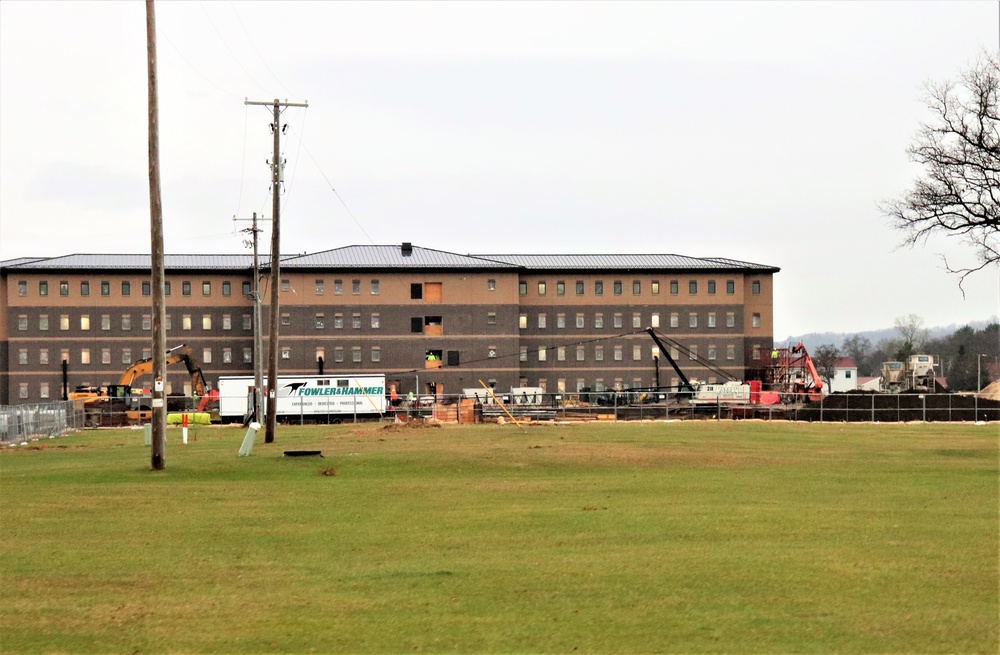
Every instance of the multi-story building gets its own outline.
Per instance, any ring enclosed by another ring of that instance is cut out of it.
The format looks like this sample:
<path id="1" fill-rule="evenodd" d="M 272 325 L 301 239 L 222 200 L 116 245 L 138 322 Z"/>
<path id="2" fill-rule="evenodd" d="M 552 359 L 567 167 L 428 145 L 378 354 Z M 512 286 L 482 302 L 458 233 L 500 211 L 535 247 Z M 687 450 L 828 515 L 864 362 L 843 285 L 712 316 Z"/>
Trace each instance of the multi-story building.
<path id="1" fill-rule="evenodd" d="M 317 253 L 283 256 L 280 270 L 279 373 L 381 373 L 402 393 L 455 393 L 483 382 L 504 390 L 512 386 L 538 386 L 554 392 L 675 385 L 678 379 L 644 329 L 651 327 L 670 341 L 671 355 L 689 378 L 716 382 L 720 372 L 745 380 L 764 362 L 773 345 L 772 280 L 776 267 L 726 259 L 660 255 L 462 255 L 404 244 L 395 246 L 351 246 Z M 151 356 L 152 333 L 149 255 L 71 255 L 0 262 L 0 403 L 15 404 L 61 398 L 65 387 L 113 384 L 132 362 Z M 186 344 L 195 351 L 210 384 L 222 375 L 252 375 L 254 322 L 252 258 L 245 255 L 168 255 L 165 260 L 166 325 L 168 346 Z M 167 392 L 190 393 L 190 380 L 184 370 L 168 371 Z M 268 325 L 269 271 L 262 276 L 265 333 Z"/>

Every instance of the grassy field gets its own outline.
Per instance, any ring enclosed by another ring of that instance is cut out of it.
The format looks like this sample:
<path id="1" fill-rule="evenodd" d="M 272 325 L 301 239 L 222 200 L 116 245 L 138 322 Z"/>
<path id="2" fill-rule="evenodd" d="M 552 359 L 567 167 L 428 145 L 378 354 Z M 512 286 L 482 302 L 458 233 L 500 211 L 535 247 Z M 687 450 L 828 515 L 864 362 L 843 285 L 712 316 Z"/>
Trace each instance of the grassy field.
<path id="1" fill-rule="evenodd" d="M 167 470 L 153 474 L 140 431 L 95 431 L 0 450 L 0 647 L 3 653 L 266 653 L 541 652 L 638 653 L 996 653 L 998 648 L 998 435 L 995 427 L 967 425 L 840 425 L 686 422 L 668 423 L 418 428 L 387 426 L 280 427 L 275 445 L 258 442 L 250 458 L 236 458 L 243 430 L 202 426 L 183 447 L 178 428 L 168 431 Z M 285 449 L 321 449 L 325 458 L 283 458 Z"/>

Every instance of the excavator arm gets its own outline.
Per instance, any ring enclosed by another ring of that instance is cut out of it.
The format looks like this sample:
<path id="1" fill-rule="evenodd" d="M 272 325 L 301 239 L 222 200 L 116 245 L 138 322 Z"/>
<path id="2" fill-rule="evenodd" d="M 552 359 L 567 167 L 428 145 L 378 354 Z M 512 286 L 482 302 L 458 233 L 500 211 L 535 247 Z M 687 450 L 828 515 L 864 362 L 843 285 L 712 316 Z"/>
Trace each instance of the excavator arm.
<path id="1" fill-rule="evenodd" d="M 659 349 L 660 353 L 668 362 L 677 374 L 680 381 L 680 390 L 694 393 L 695 389 L 685 374 L 681 370 L 674 359 L 670 356 L 669 348 L 664 345 L 658 337 L 652 328 L 647 328 L 646 331 L 654 341 Z"/>
<path id="2" fill-rule="evenodd" d="M 799 342 L 792 350 L 792 353 L 801 355 L 805 366 L 813 380 L 813 388 L 816 394 L 822 393 L 823 383 L 822 378 L 818 372 L 813 361 L 809 355 L 803 343 Z"/>

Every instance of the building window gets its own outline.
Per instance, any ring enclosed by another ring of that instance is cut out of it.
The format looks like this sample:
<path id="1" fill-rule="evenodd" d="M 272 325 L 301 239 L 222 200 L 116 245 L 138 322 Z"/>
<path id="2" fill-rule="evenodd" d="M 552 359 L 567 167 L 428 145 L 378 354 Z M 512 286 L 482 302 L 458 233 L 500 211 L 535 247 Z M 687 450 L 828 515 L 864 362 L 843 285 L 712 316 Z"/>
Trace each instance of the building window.
<path id="1" fill-rule="evenodd" d="M 83 331 L 90 331 L 90 320 L 89 315 L 81 315 L 80 320 L 80 329 Z"/>
<path id="2" fill-rule="evenodd" d="M 286 360 L 290 360 L 291 351 L 290 347 L 284 346 L 286 347 L 281 347 L 281 359 Z"/>
<path id="3" fill-rule="evenodd" d="M 716 293 L 716 280 L 709 280 L 707 283 L 707 290 L 708 294 L 713 295 Z"/>
<path id="4" fill-rule="evenodd" d="M 760 358 L 761 350 L 760 345 L 756 344 L 752 346 L 751 354 L 752 360 L 759 360 Z"/>
<path id="5" fill-rule="evenodd" d="M 111 320 L 110 315 L 102 315 L 101 320 L 101 330 L 107 331 L 111 329 Z"/>
<path id="6" fill-rule="evenodd" d="M 315 329 L 322 330 L 325 326 L 325 321 L 324 314 L 320 313 L 316 313 L 314 320 L 314 325 Z"/>
<path id="7" fill-rule="evenodd" d="M 692 360 L 696 360 L 698 357 L 698 346 L 694 344 L 689 346 L 689 358 Z"/>
<path id="8" fill-rule="evenodd" d="M 18 360 L 20 365 L 28 365 L 28 349 L 19 349 Z"/>
<path id="9" fill-rule="evenodd" d="M 622 281 L 616 279 L 613 283 L 613 291 L 614 295 L 622 295 L 623 290 L 623 286 Z"/>
<path id="10" fill-rule="evenodd" d="M 40 314 L 39 317 L 39 331 L 48 331 L 49 327 L 49 322 L 47 314 Z M 27 330 L 27 315 L 23 315 L 19 317 L 19 329 Z"/>
<path id="11" fill-rule="evenodd" d="M 615 345 L 613 352 L 613 361 L 623 361 L 623 347 L 620 345 Z"/>
<path id="12" fill-rule="evenodd" d="M 528 322 L 527 314 L 519 314 L 519 329 L 526 329 Z"/>
<path id="13" fill-rule="evenodd" d="M 27 286 L 28 286 L 26 281 L 18 281 L 18 295 L 22 297 L 27 296 Z"/>
<path id="14" fill-rule="evenodd" d="M 489 312 L 487 315 L 487 324 L 490 325 L 495 325 L 497 322 L 497 316 L 495 312 Z"/>
<path id="15" fill-rule="evenodd" d="M 655 312 L 651 314 L 651 322 L 650 326 L 653 328 L 660 328 L 660 314 Z"/>
<path id="16" fill-rule="evenodd" d="M 638 344 L 633 344 L 633 361 L 641 361 L 642 357 L 642 346 Z"/>
<path id="17" fill-rule="evenodd" d="M 101 281 L 101 296 L 110 296 L 110 281 Z"/>
<path id="18" fill-rule="evenodd" d="M 692 295 L 696 295 L 698 290 L 698 285 L 697 281 L 691 280 L 693 281 L 689 281 L 689 294 Z"/>
<path id="19" fill-rule="evenodd" d="M 343 281 L 339 279 L 334 279 L 334 295 L 343 295 Z"/>
<path id="20" fill-rule="evenodd" d="M 69 330 L 70 325 L 69 316 L 67 315 L 60 315 L 60 330 L 64 331 Z"/>
<path id="21" fill-rule="evenodd" d="M 352 295 L 359 295 L 361 292 L 361 283 L 360 279 L 352 279 Z"/>
<path id="22" fill-rule="evenodd" d="M 48 285 L 47 281 L 39 281 L 39 296 L 48 296 Z"/>
<path id="23" fill-rule="evenodd" d="M 344 363 L 344 353 L 343 348 L 338 346 L 339 347 L 335 347 L 334 355 L 334 359 L 335 363 Z"/>
<path id="24" fill-rule="evenodd" d="M 371 316 L 371 329 L 380 329 L 380 314 L 374 312 Z"/>
<path id="25" fill-rule="evenodd" d="M 191 330 L 192 326 L 191 315 L 182 315 L 182 330 Z"/>
<path id="26" fill-rule="evenodd" d="M 594 354 L 595 358 L 595 361 L 604 361 L 604 351 L 602 345 L 596 345 Z"/>
<path id="27" fill-rule="evenodd" d="M 660 284 L 658 280 L 651 281 L 651 291 L 652 295 L 660 295 Z"/>
<path id="28" fill-rule="evenodd" d="M 229 347 L 223 347 L 223 355 L 222 359 L 223 363 L 228 364 L 232 363 L 232 349 Z"/>
<path id="29" fill-rule="evenodd" d="M 689 313 L 689 328 L 696 328 L 698 325 L 698 315 L 695 313 Z"/>
<path id="30" fill-rule="evenodd" d="M 566 350 L 565 346 L 558 346 L 557 349 L 557 360 L 561 362 L 566 360 Z"/>
<path id="31" fill-rule="evenodd" d="M 231 282 L 225 280 L 222 284 L 222 295 L 227 297 L 231 295 Z"/>
<path id="32" fill-rule="evenodd" d="M 182 296 L 191 296 L 191 285 L 190 281 L 182 281 Z"/>
<path id="33" fill-rule="evenodd" d="M 361 313 L 352 313 L 352 329 L 361 329 Z"/>
<path id="34" fill-rule="evenodd" d="M 519 295 L 522 296 L 526 296 L 527 294 L 527 282 L 525 281 L 520 281 L 519 284 Z"/>
<path id="35" fill-rule="evenodd" d="M 207 364 L 212 362 L 212 348 L 204 348 L 202 355 L 202 362 Z"/>
<path id="36" fill-rule="evenodd" d="M 334 318 L 334 326 L 333 324 L 334 329 L 343 329 L 344 323 L 343 314 L 339 313 L 335 313 Z"/>
<path id="37" fill-rule="evenodd" d="M 121 286 L 121 296 L 129 296 L 131 287 L 129 281 L 122 281 Z"/>
<path id="38" fill-rule="evenodd" d="M 245 347 L 243 349 L 243 363 L 252 363 L 253 356 L 252 349 L 253 348 Z"/>
<path id="39" fill-rule="evenodd" d="M 167 281 L 164 281 L 164 292 L 165 296 L 170 296 L 171 294 L 171 282 Z"/>
<path id="40" fill-rule="evenodd" d="M 142 359 L 147 360 L 151 359 L 152 356 L 151 349 L 147 348 L 143 348 L 142 353 Z"/>
<path id="41" fill-rule="evenodd" d="M 564 296 L 566 288 L 565 281 L 557 281 L 556 288 L 556 292 L 558 296 Z"/>
<path id="42" fill-rule="evenodd" d="M 758 313 L 752 313 L 752 327 L 757 328 L 761 327 L 761 315 Z"/>
<path id="43" fill-rule="evenodd" d="M 594 325 L 595 329 L 603 329 L 603 313 L 596 313 L 594 319 Z"/>
<path id="44" fill-rule="evenodd" d="M 110 348 L 102 348 L 101 357 L 101 363 L 105 365 L 111 365 L 111 352 Z"/>
<path id="45" fill-rule="evenodd" d="M 635 280 L 632 283 L 632 295 L 641 295 L 641 281 Z"/>
<path id="46" fill-rule="evenodd" d="M 731 328 L 735 327 L 735 314 L 729 311 L 726 318 L 726 327 Z"/>
<path id="47" fill-rule="evenodd" d="M 371 279 L 371 295 L 380 295 L 380 281 L 377 279 Z M 375 361 L 377 360 L 372 360 Z"/>
<path id="48" fill-rule="evenodd" d="M 641 328 L 642 321 L 641 318 L 641 313 L 633 313 L 632 328 Z"/>
<path id="49" fill-rule="evenodd" d="M 47 348 L 41 348 L 39 352 L 39 364 L 43 365 L 47 365 L 49 362 L 49 354 Z"/>
<path id="50" fill-rule="evenodd" d="M 585 347 L 579 344 L 576 348 L 576 361 L 585 361 Z"/>
<path id="51" fill-rule="evenodd" d="M 291 292 L 290 280 L 286 279 L 282 279 L 280 283 L 280 288 L 281 292 Z"/>
<path id="52" fill-rule="evenodd" d="M 604 294 L 603 293 L 603 281 L 595 281 L 595 288 L 594 293 L 599 296 Z"/>
<path id="53" fill-rule="evenodd" d="M 707 356 L 708 360 L 713 361 L 717 359 L 717 349 L 715 345 L 709 345 L 707 351 Z"/>
<path id="54" fill-rule="evenodd" d="M 251 314 L 242 314 L 242 330 L 249 331 L 253 329 L 253 322 Z"/>
<path id="55" fill-rule="evenodd" d="M 20 399 L 25 399 L 29 398 L 28 389 L 28 383 L 22 381 L 19 385 L 19 390 L 18 395 Z"/>
<path id="56" fill-rule="evenodd" d="M 538 313 L 538 329 L 545 329 L 547 326 L 547 319 L 545 313 Z"/>
<path id="57" fill-rule="evenodd" d="M 576 282 L 576 295 L 584 295 L 585 289 L 585 283 L 581 279 Z"/>
<path id="58" fill-rule="evenodd" d="M 487 282 L 487 290 L 490 291 L 495 291 L 496 289 L 496 280 L 494 279 L 488 279 Z"/>
<path id="59" fill-rule="evenodd" d="M 528 362 L 528 350 L 527 346 L 519 346 L 519 362 Z"/>
<path id="60" fill-rule="evenodd" d="M 212 330 L 212 317 L 208 314 L 204 314 L 202 320 L 202 330 Z"/>
<path id="61" fill-rule="evenodd" d="M 225 332 L 231 330 L 232 323 L 230 314 L 224 314 L 222 320 L 222 328 Z"/>
<path id="62" fill-rule="evenodd" d="M 731 295 L 735 293 L 735 280 L 727 280 L 726 285 L 726 293 Z"/>
<path id="63" fill-rule="evenodd" d="M 726 360 L 735 360 L 735 346 L 731 344 L 726 346 Z"/>
<path id="64" fill-rule="evenodd" d="M 371 351 L 371 362 L 376 363 L 381 361 L 381 353 L 379 347 L 373 347 Z"/>
<path id="65" fill-rule="evenodd" d="M 546 295 L 546 282 L 542 281 L 537 282 L 538 296 L 542 296 Z"/>
<path id="66" fill-rule="evenodd" d="M 59 286 L 59 296 L 69 296 L 69 281 L 60 281 Z"/>
<path id="67" fill-rule="evenodd" d="M 707 325 L 710 328 L 716 328 L 716 315 L 713 311 L 708 314 Z"/>
<path id="68" fill-rule="evenodd" d="M 151 283 L 147 281 L 143 281 L 141 284 L 141 294 L 144 296 L 151 296 Z"/>
<path id="69" fill-rule="evenodd" d="M 557 321 L 556 325 L 557 329 L 564 329 L 566 326 L 566 320 L 565 313 L 557 313 Z"/>
<path id="70" fill-rule="evenodd" d="M 131 364 L 132 360 L 131 353 L 131 348 L 123 348 L 122 353 L 122 357 L 121 362 L 124 364 Z"/>
<path id="71" fill-rule="evenodd" d="M 123 314 L 121 318 L 121 331 L 131 331 L 131 316 L 128 314 Z"/>
<path id="72" fill-rule="evenodd" d="M 252 286 L 250 282 L 242 282 L 241 288 L 243 296 L 248 297 L 252 296 Z"/>
<path id="73" fill-rule="evenodd" d="M 203 281 L 202 286 L 202 296 L 211 296 L 211 285 L 210 281 Z"/>
<path id="74" fill-rule="evenodd" d="M 281 325 L 286 326 L 290 325 L 291 321 L 290 320 L 290 314 L 288 313 L 282 313 L 280 317 L 280 321 Z"/>
<path id="75" fill-rule="evenodd" d="M 585 327 L 585 317 L 583 313 L 576 313 L 576 328 L 581 329 Z"/>
<path id="76" fill-rule="evenodd" d="M 360 363 L 362 360 L 361 346 L 352 347 L 352 362 L 356 363 Z"/>
<path id="77" fill-rule="evenodd" d="M 621 313 L 615 313 L 613 319 L 613 326 L 615 329 L 619 329 L 623 328 L 623 318 Z"/>
<path id="78" fill-rule="evenodd" d="M 315 282 L 315 295 L 323 295 L 324 291 L 324 280 L 318 278 Z"/>
<path id="79" fill-rule="evenodd" d="M 546 346 L 539 346 L 537 353 L 539 362 L 543 362 L 546 361 L 547 355 Z M 27 363 L 25 356 L 25 363 Z"/>
<path id="80" fill-rule="evenodd" d="M 488 347 L 487 354 L 488 358 L 495 358 L 497 353 L 496 351 L 496 347 L 495 345 L 491 345 L 489 346 Z"/>
<path id="81" fill-rule="evenodd" d="M 670 318 L 670 322 L 669 324 L 671 328 L 679 328 L 679 313 L 671 313 Z"/>

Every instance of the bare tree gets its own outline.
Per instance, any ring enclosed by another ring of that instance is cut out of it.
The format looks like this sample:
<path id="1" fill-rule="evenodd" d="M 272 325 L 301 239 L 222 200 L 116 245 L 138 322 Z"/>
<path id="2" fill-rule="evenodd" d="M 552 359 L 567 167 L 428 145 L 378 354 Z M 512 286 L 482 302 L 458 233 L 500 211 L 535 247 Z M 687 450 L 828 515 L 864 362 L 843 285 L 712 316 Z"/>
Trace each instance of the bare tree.
<path id="1" fill-rule="evenodd" d="M 895 328 L 898 332 L 902 340 L 897 354 L 897 358 L 904 359 L 910 355 L 914 354 L 923 348 L 929 339 L 930 335 L 929 330 L 923 327 L 924 323 L 924 319 L 914 314 L 903 317 L 897 317 L 895 320 Z"/>
<path id="2" fill-rule="evenodd" d="M 825 344 L 818 347 L 812 355 L 812 359 L 817 371 L 826 383 L 828 390 L 831 386 L 836 373 L 836 365 L 840 355 L 839 349 L 831 344 Z"/>
<path id="3" fill-rule="evenodd" d="M 945 259 L 946 270 L 959 276 L 959 288 L 968 275 L 989 267 L 1000 266 L 1000 111 L 1000 59 L 997 54 L 983 53 L 977 63 L 962 74 L 958 82 L 928 82 L 925 86 L 927 104 L 933 115 L 933 121 L 921 125 L 908 151 L 911 160 L 923 166 L 923 174 L 902 198 L 879 203 L 879 210 L 899 229 L 907 234 L 903 245 L 912 246 L 923 243 L 932 235 L 956 236 L 970 244 L 976 252 L 978 265 L 966 268 L 952 268 Z"/>
<path id="4" fill-rule="evenodd" d="M 873 352 L 873 348 L 870 339 L 860 334 L 855 334 L 844 339 L 843 346 L 843 350 L 845 354 L 853 359 L 861 375 L 870 375 L 869 371 L 871 370 L 869 359 Z"/>

